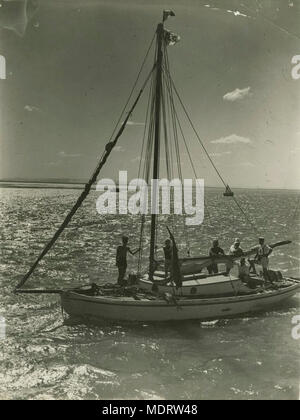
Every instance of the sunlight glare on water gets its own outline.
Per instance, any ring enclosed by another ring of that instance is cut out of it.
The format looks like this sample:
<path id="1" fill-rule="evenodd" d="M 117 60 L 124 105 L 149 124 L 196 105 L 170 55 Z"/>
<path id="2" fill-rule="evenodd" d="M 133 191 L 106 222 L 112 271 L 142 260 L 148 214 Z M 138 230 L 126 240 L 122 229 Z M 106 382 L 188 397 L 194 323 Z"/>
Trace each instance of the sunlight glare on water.
<path id="1" fill-rule="evenodd" d="M 107 399 L 111 398 L 130 399 L 263 399 L 297 399 L 299 375 L 299 344 L 291 335 L 292 317 L 299 313 L 297 297 L 287 302 L 279 309 L 255 316 L 202 322 L 197 321 L 160 324 L 103 324 L 95 326 L 64 322 L 57 295 L 13 295 L 13 288 L 58 226 L 78 195 L 76 190 L 1 189 L 1 275 L 0 314 L 5 320 L 5 337 L 0 338 L 0 397 L 7 399 Z M 93 192 L 68 228 L 28 282 L 31 287 L 67 287 L 95 281 L 104 283 L 116 280 L 115 249 L 123 232 L 129 234 L 132 248 L 138 243 L 139 219 L 134 216 L 100 216 L 95 211 L 96 192 Z M 273 252 L 270 265 L 286 274 L 299 276 L 299 225 L 295 209 L 299 199 L 297 192 L 287 191 L 239 190 L 237 196 L 268 242 L 290 239 L 294 242 Z M 189 239 L 193 255 L 206 253 L 212 239 L 217 236 L 226 251 L 233 239 L 239 236 L 245 249 L 256 243 L 256 233 L 251 232 L 242 215 L 236 210 L 232 201 L 224 199 L 218 189 L 211 189 L 206 192 L 209 206 L 204 225 L 190 228 Z M 177 223 L 176 236 L 183 255 L 183 238 L 181 224 Z M 159 237 L 162 244 L 166 236 L 165 225 L 161 224 Z M 129 270 L 136 269 L 137 260 L 133 256 L 129 262 Z"/>

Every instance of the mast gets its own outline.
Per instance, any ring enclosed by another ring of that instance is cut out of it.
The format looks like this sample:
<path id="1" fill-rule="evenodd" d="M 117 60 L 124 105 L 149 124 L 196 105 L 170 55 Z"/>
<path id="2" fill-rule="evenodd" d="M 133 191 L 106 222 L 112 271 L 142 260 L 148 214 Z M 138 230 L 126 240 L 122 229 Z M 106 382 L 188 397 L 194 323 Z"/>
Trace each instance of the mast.
<path id="1" fill-rule="evenodd" d="M 161 102 L 162 80 L 163 43 L 164 25 L 163 22 L 158 24 L 156 33 L 157 39 L 157 49 L 156 72 L 155 101 L 155 126 L 154 143 L 153 166 L 153 181 L 151 194 L 152 198 L 151 211 L 151 229 L 150 246 L 149 269 L 149 277 L 151 281 L 153 279 L 156 233 L 156 228 L 157 218 L 156 211 L 158 187 L 157 183 L 154 181 L 159 179 L 160 132 L 161 122 Z"/>

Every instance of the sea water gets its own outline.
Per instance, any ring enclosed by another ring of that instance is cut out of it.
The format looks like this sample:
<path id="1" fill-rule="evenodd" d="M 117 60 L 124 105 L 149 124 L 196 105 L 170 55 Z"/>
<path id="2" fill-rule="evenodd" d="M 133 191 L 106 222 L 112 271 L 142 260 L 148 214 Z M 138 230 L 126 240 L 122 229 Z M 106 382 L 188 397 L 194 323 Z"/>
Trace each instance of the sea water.
<path id="1" fill-rule="evenodd" d="M 79 190 L 3 188 L 0 192 L 0 213 L 1 217 L 0 246 L 1 257 L 0 264 L 0 397 L 6 399 L 216 399 L 299 399 L 299 340 L 292 334 L 293 318 L 299 314 L 297 295 L 274 310 L 251 316 L 202 322 L 198 321 L 159 323 L 104 323 L 97 325 L 85 325 L 63 319 L 58 295 L 14 295 L 13 289 L 60 224 L 78 196 Z M 239 237 L 244 250 L 256 244 L 258 235 L 264 235 L 268 244 L 289 238 L 294 243 L 275 249 L 270 259 L 271 267 L 280 270 L 284 275 L 299 276 L 299 193 L 295 191 L 257 190 L 238 190 L 236 196 L 252 225 L 239 210 L 231 198 L 224 198 L 220 189 L 207 189 L 206 194 L 206 208 L 204 225 L 185 229 L 182 220 L 162 217 L 159 229 L 157 253 L 161 256 L 161 247 L 167 236 L 166 225 L 173 229 L 181 255 L 185 256 L 188 244 L 192 255 L 207 254 L 212 240 L 217 238 L 226 252 L 235 238 Z M 96 282 L 103 283 L 116 282 L 115 251 L 122 234 L 128 234 L 131 248 L 136 248 L 139 242 L 140 220 L 138 216 L 99 215 L 96 210 L 97 193 L 93 191 L 62 235 L 28 282 L 28 287 L 68 287 Z M 145 227 L 143 264 L 147 264 L 149 239 L 149 220 Z M 128 271 L 136 271 L 138 262 L 137 257 L 129 257 Z"/>

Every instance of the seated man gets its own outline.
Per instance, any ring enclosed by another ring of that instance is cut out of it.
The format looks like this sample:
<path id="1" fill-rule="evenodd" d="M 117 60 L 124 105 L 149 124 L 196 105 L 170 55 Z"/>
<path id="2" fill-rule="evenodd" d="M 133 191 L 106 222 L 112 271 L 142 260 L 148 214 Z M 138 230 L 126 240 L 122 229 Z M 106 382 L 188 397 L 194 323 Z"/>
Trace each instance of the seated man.
<path id="1" fill-rule="evenodd" d="M 248 282 L 250 278 L 249 273 L 249 268 L 246 264 L 246 261 L 244 257 L 242 257 L 238 266 L 238 275 L 241 280 L 245 283 L 249 283 Z"/>
<path id="2" fill-rule="evenodd" d="M 242 257 L 239 264 L 238 265 L 238 276 L 241 281 L 247 285 L 250 289 L 254 289 L 258 286 L 262 286 L 262 281 L 259 280 L 251 277 L 249 273 L 250 267 L 246 265 L 246 261 L 244 257 Z"/>
<path id="3" fill-rule="evenodd" d="M 249 257 L 248 262 L 250 266 L 251 273 L 257 275 L 255 264 L 255 260 L 254 259 L 250 259 Z"/>

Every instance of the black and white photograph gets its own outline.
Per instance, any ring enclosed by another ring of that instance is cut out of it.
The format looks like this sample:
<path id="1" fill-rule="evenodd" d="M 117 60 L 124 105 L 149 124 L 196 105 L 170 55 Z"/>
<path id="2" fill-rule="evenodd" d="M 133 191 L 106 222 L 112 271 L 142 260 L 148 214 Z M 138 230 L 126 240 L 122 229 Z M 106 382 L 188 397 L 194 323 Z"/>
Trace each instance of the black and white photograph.
<path id="1" fill-rule="evenodd" d="M 98 415 L 152 416 L 189 414 L 192 418 L 201 414 L 199 402 L 206 400 L 299 400 L 300 372 L 300 213 L 300 0 L 0 0 L 0 400 L 98 400 Z"/>

